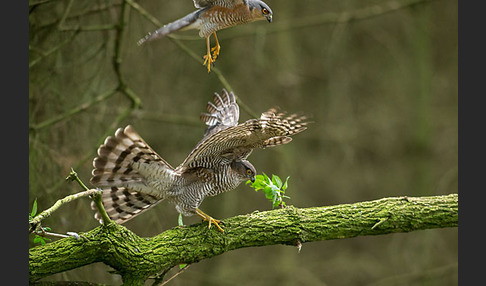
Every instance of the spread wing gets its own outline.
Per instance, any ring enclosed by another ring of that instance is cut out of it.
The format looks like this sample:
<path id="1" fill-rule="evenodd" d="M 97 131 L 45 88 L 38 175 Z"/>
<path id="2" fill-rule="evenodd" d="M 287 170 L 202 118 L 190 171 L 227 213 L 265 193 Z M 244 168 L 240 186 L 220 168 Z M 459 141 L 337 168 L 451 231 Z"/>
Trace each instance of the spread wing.
<path id="1" fill-rule="evenodd" d="M 233 92 L 228 93 L 224 88 L 221 95 L 215 92 L 213 102 L 208 102 L 207 109 L 208 113 L 201 113 L 200 118 L 208 127 L 205 132 L 204 138 L 208 137 L 224 129 L 238 125 L 239 115 L 239 107 L 236 102 L 236 98 Z"/>
<path id="2" fill-rule="evenodd" d="M 197 167 L 212 168 L 221 164 L 228 163 L 232 160 L 239 159 L 246 159 L 250 154 L 254 148 L 266 148 L 289 143 L 292 139 L 290 136 L 301 132 L 307 128 L 306 117 L 293 114 L 288 116 L 283 112 L 277 113 L 276 109 L 272 108 L 262 114 L 260 119 L 251 119 L 241 124 L 223 129 L 202 140 L 176 170 L 182 172 L 188 169 Z"/>
<path id="3" fill-rule="evenodd" d="M 196 8 L 200 8 L 214 6 L 219 6 L 231 8 L 239 4 L 247 4 L 247 0 L 193 0 L 194 4 Z"/>

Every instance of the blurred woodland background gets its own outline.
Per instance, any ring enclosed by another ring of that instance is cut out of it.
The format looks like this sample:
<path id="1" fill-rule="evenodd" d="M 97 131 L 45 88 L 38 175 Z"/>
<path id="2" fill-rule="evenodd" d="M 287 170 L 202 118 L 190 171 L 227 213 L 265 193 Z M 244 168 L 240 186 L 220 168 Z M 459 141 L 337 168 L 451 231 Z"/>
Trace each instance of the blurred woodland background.
<path id="1" fill-rule="evenodd" d="M 214 93 L 226 88 L 235 92 L 242 104 L 240 121 L 247 120 L 273 106 L 311 116 L 313 123 L 290 144 L 266 150 L 255 150 L 249 158 L 258 171 L 290 178 L 287 204 L 302 208 L 356 202 L 394 196 L 424 196 L 458 193 L 458 2 L 441 0 L 339 0 L 324 1 L 266 0 L 274 12 L 273 23 L 257 22 L 220 31 L 218 35 L 222 49 L 214 70 L 208 74 L 202 62 L 206 42 L 194 31 L 181 32 L 170 38 L 161 38 L 140 48 L 136 43 L 141 37 L 195 9 L 191 0 L 117 0 L 113 1 L 29 0 L 29 209 L 36 198 L 40 212 L 51 206 L 58 199 L 82 190 L 76 183 L 64 181 L 72 167 L 88 185 L 96 149 L 117 128 L 131 124 L 148 143 L 173 166 L 179 165 L 202 137 L 205 127 L 198 119 Z M 309 243 L 304 244 L 299 254 L 296 247 L 275 246 L 237 250 L 193 265 L 168 285 L 457 285 L 458 228 L 454 228 Z M 219 219 L 271 208 L 271 204 L 263 195 L 243 184 L 235 190 L 204 201 L 200 209 Z M 88 231 L 98 225 L 86 197 L 63 207 L 42 223 L 59 233 Z M 143 237 L 153 236 L 177 225 L 178 214 L 172 205 L 163 202 L 152 210 L 126 223 L 126 227 Z M 43 280 L 77 280 L 120 285 L 120 276 L 108 273 L 111 269 L 103 264 L 95 264 L 49 277 Z M 183 219 L 185 224 L 199 223 L 200 219 L 195 216 Z"/>

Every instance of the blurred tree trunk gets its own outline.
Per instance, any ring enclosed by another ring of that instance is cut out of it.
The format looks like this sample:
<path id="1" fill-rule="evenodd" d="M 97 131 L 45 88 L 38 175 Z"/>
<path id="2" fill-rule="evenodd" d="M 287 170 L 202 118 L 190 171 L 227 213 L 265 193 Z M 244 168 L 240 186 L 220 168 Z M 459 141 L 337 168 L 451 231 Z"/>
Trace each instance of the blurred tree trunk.
<path id="1" fill-rule="evenodd" d="M 224 219 L 225 234 L 213 229 L 208 229 L 206 223 L 171 229 L 151 238 L 141 238 L 126 228 L 114 223 L 98 227 L 86 233 L 81 234 L 80 239 L 66 238 L 41 246 L 31 248 L 29 252 L 29 278 L 31 282 L 47 276 L 97 262 L 102 262 L 114 268 L 122 277 L 125 285 L 144 285 L 144 281 L 150 277 L 156 276 L 158 280 L 162 280 L 165 273 L 178 264 L 190 264 L 239 248 L 280 244 L 293 245 L 299 248 L 306 242 L 403 232 L 435 228 L 458 227 L 458 194 L 423 197 L 402 197 L 386 198 L 372 201 L 332 206 L 299 209 L 291 206 L 284 209 L 253 213 Z"/>

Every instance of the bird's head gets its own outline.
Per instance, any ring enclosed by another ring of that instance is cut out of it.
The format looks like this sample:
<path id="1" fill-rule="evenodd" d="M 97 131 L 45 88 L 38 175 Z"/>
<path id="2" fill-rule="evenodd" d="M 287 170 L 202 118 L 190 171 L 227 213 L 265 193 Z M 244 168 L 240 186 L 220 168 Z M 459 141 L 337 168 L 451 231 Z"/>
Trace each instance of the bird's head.
<path id="1" fill-rule="evenodd" d="M 248 161 L 246 160 L 236 160 L 232 162 L 231 166 L 232 168 L 241 179 L 243 181 L 249 180 L 253 183 L 255 181 L 256 171 L 255 167 Z"/>
<path id="2" fill-rule="evenodd" d="M 262 1 L 256 0 L 249 0 L 248 2 L 250 11 L 252 15 L 254 20 L 262 20 L 266 19 L 271 24 L 272 20 L 273 13 L 271 9 L 267 4 Z"/>

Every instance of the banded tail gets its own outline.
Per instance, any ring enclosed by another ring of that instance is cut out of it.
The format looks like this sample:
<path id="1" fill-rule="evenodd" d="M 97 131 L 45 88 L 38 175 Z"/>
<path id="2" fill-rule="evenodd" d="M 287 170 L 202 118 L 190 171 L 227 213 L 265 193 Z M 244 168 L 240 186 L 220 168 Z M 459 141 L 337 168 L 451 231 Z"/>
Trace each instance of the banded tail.
<path id="1" fill-rule="evenodd" d="M 90 180 L 91 184 L 103 190 L 102 200 L 104 207 L 111 219 L 120 224 L 129 220 L 150 208 L 164 199 L 162 194 L 158 195 L 158 191 L 153 189 L 146 185 L 146 181 L 151 175 L 148 170 L 154 170 L 154 175 L 160 176 L 162 180 L 164 172 L 168 174 L 173 173 L 173 168 L 147 145 L 144 141 L 129 124 L 127 127 L 118 129 L 114 136 L 107 137 L 103 145 L 100 146 L 97 152 L 98 156 L 93 161 L 93 166 L 92 177 Z M 102 222 L 98 211 L 94 217 Z M 91 207 L 95 210 L 94 201 Z"/>
<path id="2" fill-rule="evenodd" d="M 207 108 L 208 113 L 201 113 L 200 120 L 205 123 L 208 127 L 205 132 L 204 137 L 209 136 L 226 128 L 238 125 L 239 115 L 239 107 L 236 102 L 236 98 L 233 92 L 228 93 L 224 88 L 221 95 L 215 92 L 213 99 L 214 103 L 208 101 Z"/>

